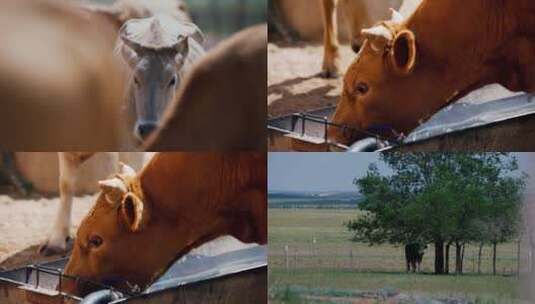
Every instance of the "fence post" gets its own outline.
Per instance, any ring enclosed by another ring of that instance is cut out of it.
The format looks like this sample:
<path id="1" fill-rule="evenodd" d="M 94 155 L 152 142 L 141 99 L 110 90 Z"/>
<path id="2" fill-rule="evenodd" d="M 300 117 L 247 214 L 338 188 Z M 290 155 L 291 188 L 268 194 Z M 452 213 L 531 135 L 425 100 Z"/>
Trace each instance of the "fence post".
<path id="1" fill-rule="evenodd" d="M 286 243 L 284 247 L 285 257 L 285 263 L 286 269 L 288 272 L 289 268 L 289 265 L 288 246 Z"/>

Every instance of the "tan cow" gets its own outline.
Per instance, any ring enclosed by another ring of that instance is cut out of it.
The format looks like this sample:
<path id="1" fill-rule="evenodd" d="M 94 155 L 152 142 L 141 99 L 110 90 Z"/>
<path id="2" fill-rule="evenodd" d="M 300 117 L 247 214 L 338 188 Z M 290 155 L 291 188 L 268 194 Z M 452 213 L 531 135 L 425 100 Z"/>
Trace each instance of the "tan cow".
<path id="1" fill-rule="evenodd" d="M 334 123 L 362 130 L 375 129 L 379 134 L 408 133 L 443 107 L 460 98 L 470 91 L 487 84 L 498 83 L 514 91 L 535 92 L 535 2 L 530 0 L 503 1 L 493 0 L 427 0 L 406 20 L 397 13 L 392 20 L 363 31 L 367 38 L 359 54 L 346 73 L 341 97 L 334 118 Z M 329 137 L 334 141 L 349 144 L 361 138 L 357 132 L 346 132 L 338 128 L 330 128 Z"/>
<path id="2" fill-rule="evenodd" d="M 266 129 L 265 125 L 266 113 L 265 99 L 267 95 L 267 27 L 263 24 L 242 31 L 223 42 L 196 65 L 185 81 L 183 88 L 179 91 L 175 100 L 170 106 L 164 120 L 163 127 L 153 139 L 149 140 L 148 151 L 174 150 L 212 150 L 216 151 L 235 150 L 255 150 L 266 151 Z"/>
<path id="3" fill-rule="evenodd" d="M 204 50 L 202 46 L 203 35 L 199 28 L 192 22 L 183 0 L 120 0 L 109 6 L 98 5 L 86 7 L 89 11 L 103 15 L 116 25 L 119 35 L 117 50 L 122 56 L 128 67 L 128 88 L 125 101 L 124 112 L 127 127 L 131 130 L 132 134 L 125 134 L 131 146 L 136 147 L 158 126 L 169 101 L 173 99 L 183 77 L 189 70 L 192 64 L 204 55 Z"/>
<path id="4" fill-rule="evenodd" d="M 84 280 L 109 284 L 123 290 L 128 290 L 133 286 L 143 289 L 167 269 L 171 262 L 203 243 L 223 235 L 231 235 L 243 242 L 265 244 L 267 240 L 267 184 L 266 153 L 205 153 L 170 152 L 156 154 L 138 175 L 124 165 L 121 173 L 110 179 L 100 182 L 102 191 L 90 213 L 83 220 L 78 231 L 72 255 L 65 269 L 65 274 L 84 279 L 76 281 L 64 282 L 65 290 L 71 294 L 84 295 L 95 289 Z"/>
<path id="5" fill-rule="evenodd" d="M 162 116 L 168 104 L 175 96 L 176 90 L 180 87 L 184 77 L 189 71 L 194 63 L 202 57 L 205 53 L 202 46 L 203 36 L 199 28 L 194 24 L 184 19 L 176 19 L 172 16 L 167 14 L 159 14 L 146 18 L 129 20 L 120 29 L 120 42 L 118 47 L 129 68 L 129 81 L 128 90 L 125 102 L 125 115 L 135 137 L 141 142 L 159 125 Z"/>
<path id="6" fill-rule="evenodd" d="M 64 1 L 30 0 L 0 0 L 0 36 L 2 40 L 0 48 L 0 113 L 0 147 L 4 150 L 42 151 L 71 150 L 89 148 L 97 150 L 118 149 L 121 145 L 121 122 L 120 117 L 122 97 L 124 93 L 124 79 L 120 60 L 113 53 L 116 35 L 107 21 L 97 15 L 91 15 Z"/>

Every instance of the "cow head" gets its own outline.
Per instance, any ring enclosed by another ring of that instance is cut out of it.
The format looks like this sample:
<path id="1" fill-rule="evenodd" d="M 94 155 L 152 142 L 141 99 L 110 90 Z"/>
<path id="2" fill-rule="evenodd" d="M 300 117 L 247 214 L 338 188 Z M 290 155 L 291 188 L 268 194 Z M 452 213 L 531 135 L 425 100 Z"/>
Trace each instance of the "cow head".
<path id="1" fill-rule="evenodd" d="M 363 30 L 362 34 L 367 38 L 355 60 L 348 69 L 344 78 L 343 89 L 333 120 L 335 124 L 342 125 L 349 128 L 330 127 L 329 132 L 329 138 L 337 142 L 348 145 L 365 136 L 356 130 L 371 131 L 379 135 L 388 136 L 401 133 L 408 133 L 441 107 L 449 97 L 442 80 L 442 75 L 441 71 L 430 66 L 423 67 L 417 63 L 422 59 L 418 47 L 418 37 L 402 23 L 402 17 L 392 9 L 393 16 L 391 21 L 384 22 L 372 28 Z"/>
<path id="2" fill-rule="evenodd" d="M 113 286 L 121 290 L 131 290 L 136 286 L 143 289 L 159 271 L 164 270 L 175 251 L 166 247 L 167 242 L 162 240 L 166 227 L 165 222 L 153 217 L 151 213 L 151 206 L 144 198 L 133 169 L 123 165 L 122 172 L 111 179 L 99 182 L 101 190 L 94 207 L 82 222 L 78 230 L 72 254 L 65 269 L 65 274 L 83 279 L 75 282 L 70 280 L 64 281 L 64 290 L 72 294 L 83 296 L 99 288 L 87 281 L 102 283 Z"/>
<path id="3" fill-rule="evenodd" d="M 201 40 L 200 30 L 194 25 L 190 23 L 178 24 L 182 27 L 178 30 L 174 31 L 177 21 L 160 16 L 142 19 L 137 19 L 129 21 L 122 27 L 120 35 L 122 42 L 121 53 L 131 70 L 131 78 L 129 103 L 128 107 L 132 107 L 135 113 L 134 136 L 141 141 L 147 138 L 158 125 L 168 104 L 175 96 L 175 91 L 180 84 L 183 73 L 182 71 L 190 50 L 189 37 Z"/>

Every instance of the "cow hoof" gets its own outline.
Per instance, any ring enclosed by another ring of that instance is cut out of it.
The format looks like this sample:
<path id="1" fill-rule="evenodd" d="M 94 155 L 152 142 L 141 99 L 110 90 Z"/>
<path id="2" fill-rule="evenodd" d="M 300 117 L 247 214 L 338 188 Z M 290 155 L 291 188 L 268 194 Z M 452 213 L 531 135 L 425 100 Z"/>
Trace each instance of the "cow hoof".
<path id="1" fill-rule="evenodd" d="M 319 77 L 327 79 L 331 79 L 338 78 L 339 76 L 339 75 L 336 71 L 332 71 L 327 70 L 320 72 L 318 75 Z"/>
<path id="2" fill-rule="evenodd" d="M 50 245 L 48 241 L 44 244 L 40 246 L 39 251 L 38 249 L 39 254 L 46 257 L 56 255 L 63 255 L 69 252 L 72 248 L 73 244 L 73 240 L 71 237 L 67 237 L 65 241 L 64 246 L 60 246 Z"/>

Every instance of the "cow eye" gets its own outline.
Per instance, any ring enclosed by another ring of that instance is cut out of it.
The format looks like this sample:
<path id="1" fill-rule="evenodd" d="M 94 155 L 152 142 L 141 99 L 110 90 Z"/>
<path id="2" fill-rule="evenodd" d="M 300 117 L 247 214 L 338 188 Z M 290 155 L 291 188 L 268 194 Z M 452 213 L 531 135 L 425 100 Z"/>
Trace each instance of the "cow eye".
<path id="1" fill-rule="evenodd" d="M 135 85 L 139 86 L 140 83 L 137 77 L 134 77 L 134 81 Z"/>
<path id="2" fill-rule="evenodd" d="M 356 87 L 356 91 L 361 95 L 362 95 L 366 94 L 369 90 L 369 88 L 367 84 L 362 82 L 359 82 Z"/>
<path id="3" fill-rule="evenodd" d="M 172 86 L 175 85 L 176 81 L 176 77 L 174 77 L 170 80 L 169 85 L 170 88 Z"/>
<path id="4" fill-rule="evenodd" d="M 88 242 L 90 247 L 95 248 L 96 248 L 102 245 L 103 241 L 101 237 L 97 235 L 92 235 L 89 239 L 89 241 Z"/>

